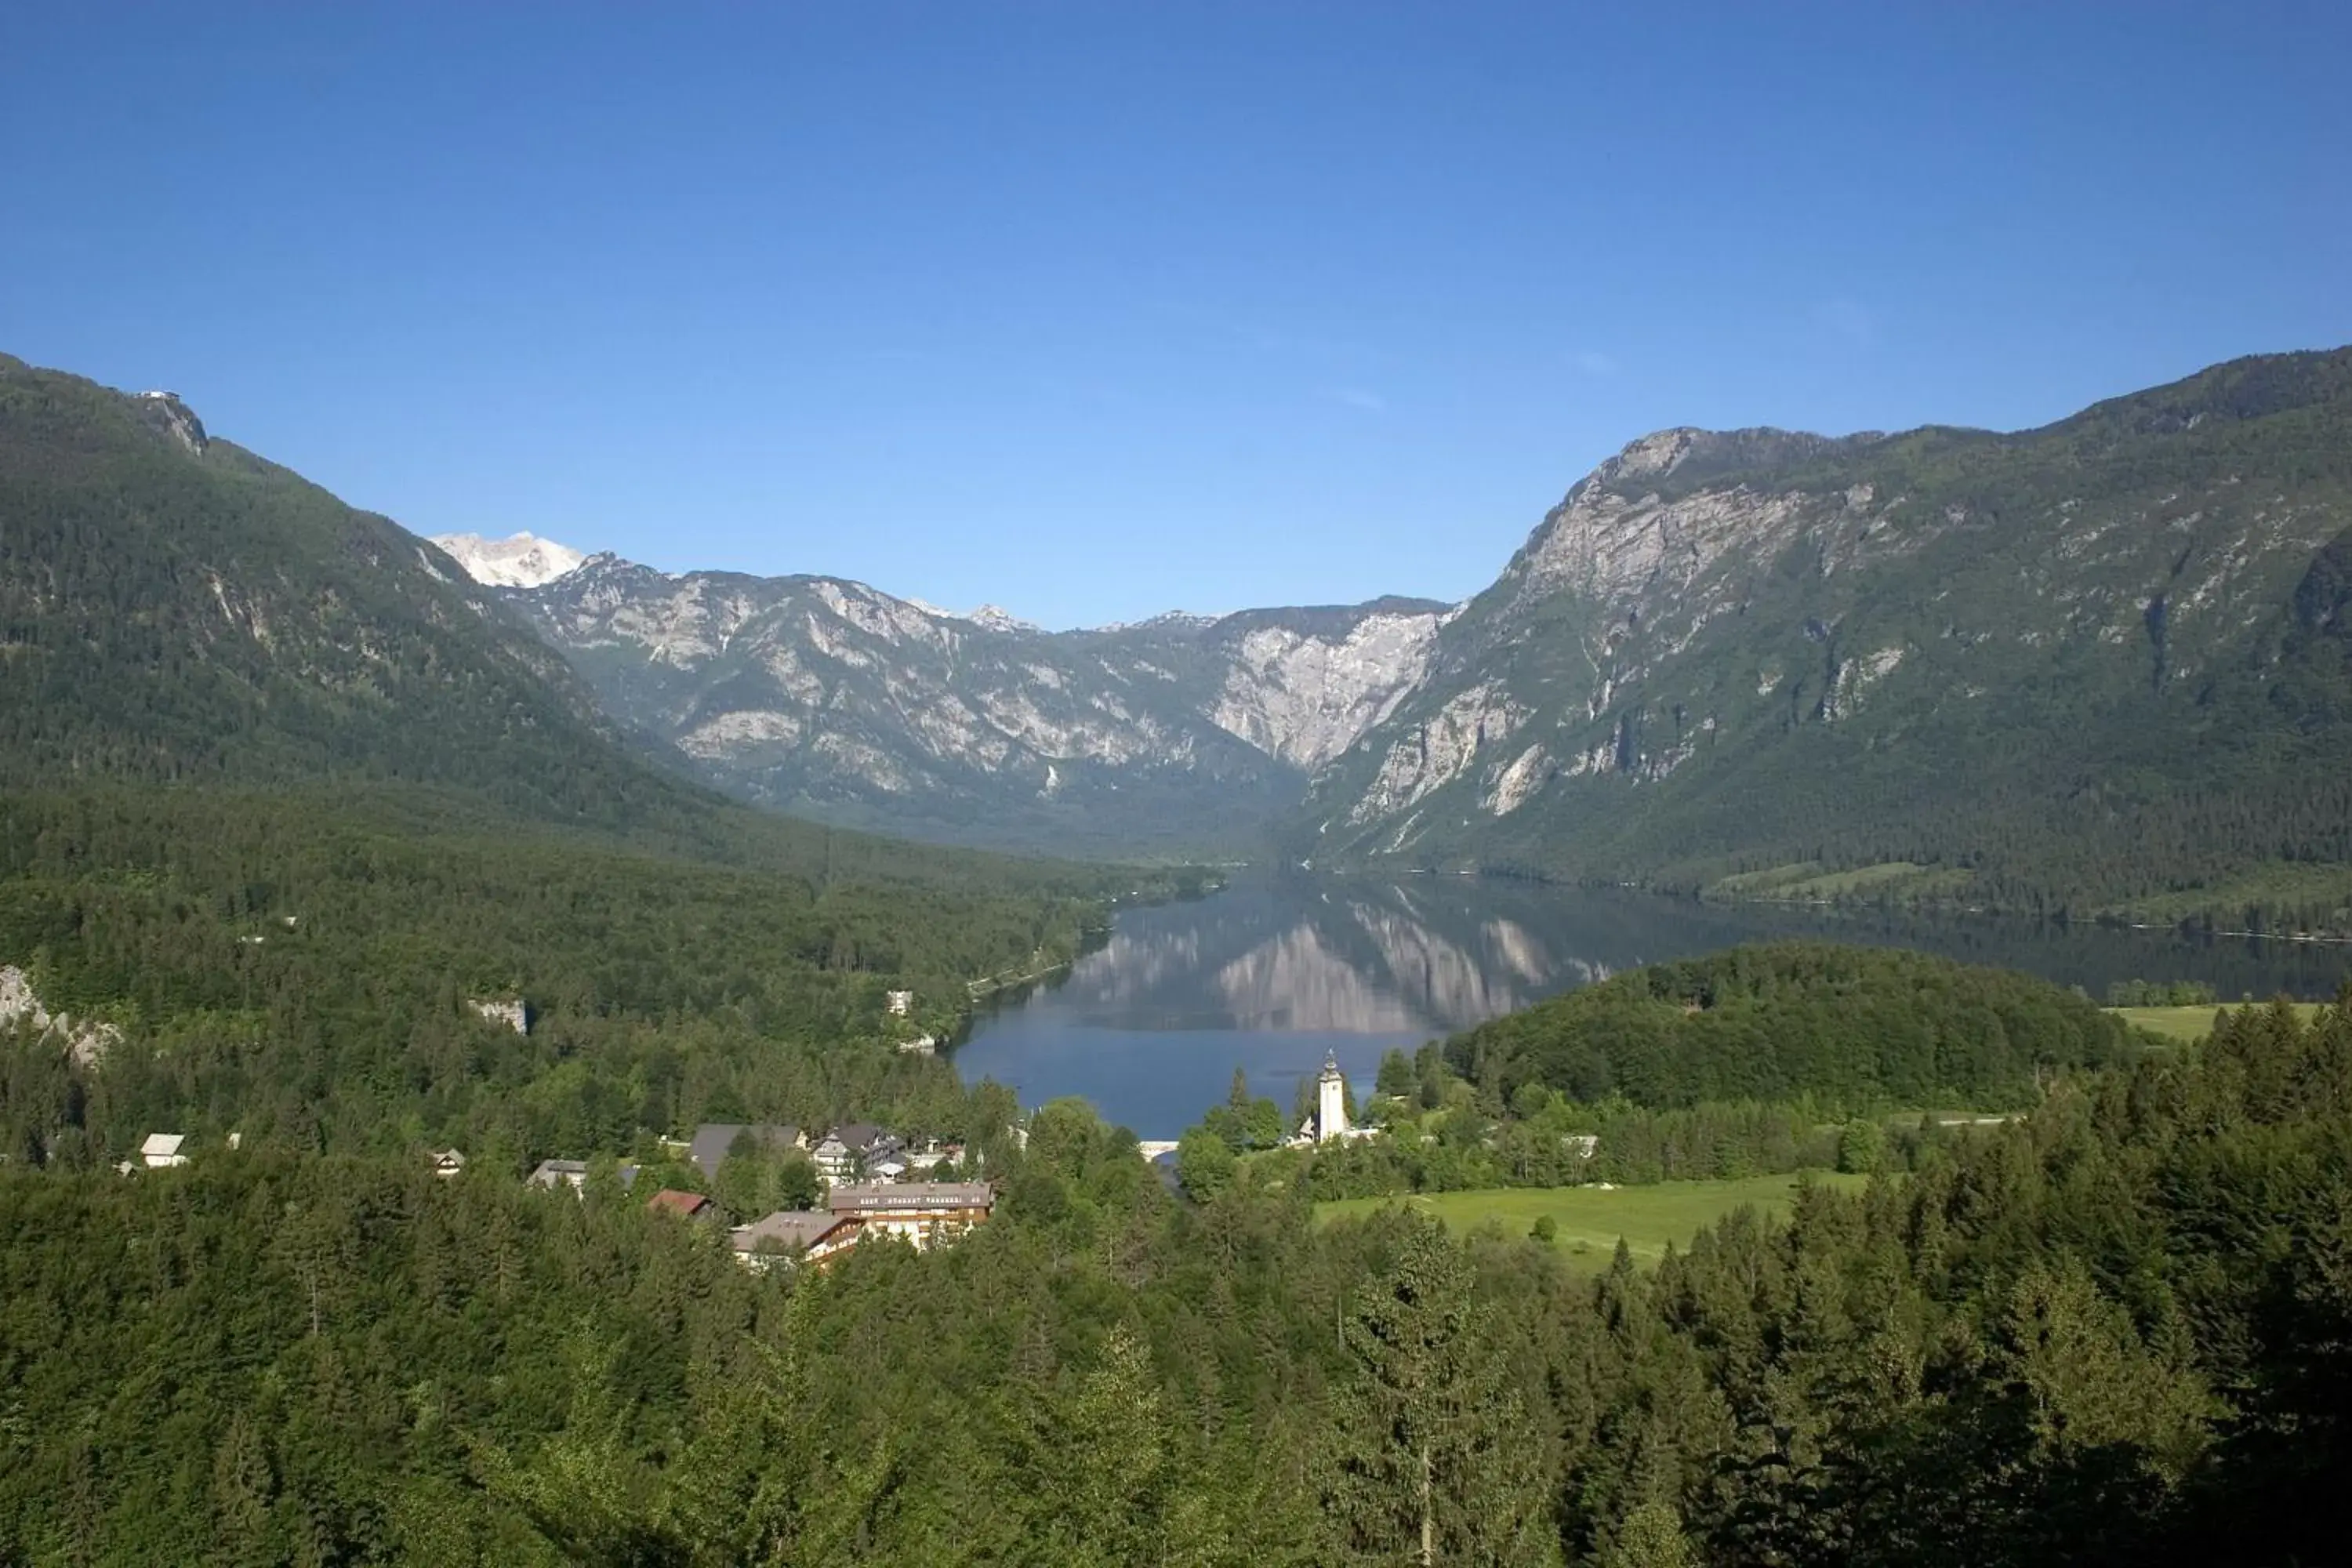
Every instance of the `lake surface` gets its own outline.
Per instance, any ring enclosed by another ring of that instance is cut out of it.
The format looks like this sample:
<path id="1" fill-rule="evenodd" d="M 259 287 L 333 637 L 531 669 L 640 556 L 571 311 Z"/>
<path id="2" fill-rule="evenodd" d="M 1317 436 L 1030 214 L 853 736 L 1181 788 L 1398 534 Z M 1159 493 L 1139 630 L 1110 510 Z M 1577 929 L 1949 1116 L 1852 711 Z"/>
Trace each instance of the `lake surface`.
<path id="1" fill-rule="evenodd" d="M 2168 933 L 1748 907 L 1724 908 L 1638 895 L 1444 876 L 1382 879 L 1307 877 L 1244 881 L 1203 900 L 1121 911 L 1106 945 L 1082 957 L 1064 979 L 983 1012 L 953 1059 L 967 1083 L 990 1076 L 1015 1089 L 1025 1106 L 1076 1094 L 1146 1139 L 1171 1139 L 1226 1094 L 1235 1067 L 1288 1111 L 1300 1077 L 1318 1072 L 1328 1050 L 1363 1095 L 1387 1047 L 1418 1046 L 1543 997 L 1633 967 L 1758 940 L 1798 936 L 1919 947 L 1967 962 L 2015 967 L 2101 996 L 2117 980 L 2204 980 L 2224 996 L 2329 998 L 2352 965 L 2352 948 L 2238 938 L 2189 940 Z"/>

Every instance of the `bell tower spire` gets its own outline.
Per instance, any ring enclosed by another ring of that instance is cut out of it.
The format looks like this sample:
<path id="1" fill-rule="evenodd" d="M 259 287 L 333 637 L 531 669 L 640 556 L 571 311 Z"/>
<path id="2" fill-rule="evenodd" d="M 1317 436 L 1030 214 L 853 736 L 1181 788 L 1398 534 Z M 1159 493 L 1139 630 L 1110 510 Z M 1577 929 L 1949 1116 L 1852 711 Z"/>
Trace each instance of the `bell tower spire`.
<path id="1" fill-rule="evenodd" d="M 1318 1082 L 1317 1136 L 1318 1141 L 1329 1141 L 1346 1136 L 1349 1129 L 1346 1107 L 1346 1083 L 1334 1052 L 1327 1051 L 1327 1058 Z"/>

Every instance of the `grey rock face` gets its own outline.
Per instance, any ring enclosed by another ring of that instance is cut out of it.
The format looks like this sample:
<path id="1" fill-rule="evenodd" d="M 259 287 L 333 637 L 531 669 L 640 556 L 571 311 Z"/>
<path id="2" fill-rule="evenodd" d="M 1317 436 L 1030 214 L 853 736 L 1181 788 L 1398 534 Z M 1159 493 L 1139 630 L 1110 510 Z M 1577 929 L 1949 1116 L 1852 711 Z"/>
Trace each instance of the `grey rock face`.
<path id="1" fill-rule="evenodd" d="M 1445 607 L 1405 599 L 1339 608 L 1256 611 L 1218 619 L 1172 615 L 1129 626 L 1047 634 L 992 607 L 960 616 L 838 578 L 697 573 L 672 577 L 606 554 L 507 596 L 596 689 L 613 716 L 672 745 L 721 786 L 748 798 L 855 825 L 996 845 L 1102 853 L 1240 846 L 1296 801 L 1308 774 L 1387 714 L 1420 677 Z"/>
<path id="2" fill-rule="evenodd" d="M 1496 582 L 1446 622 L 1423 654 L 1424 674 L 1313 777 L 1296 849 L 1328 860 L 1393 855 L 1448 868 L 1504 866 L 1616 879 L 1671 873 L 1693 885 L 1758 861 L 1804 862 L 1834 833 L 1886 864 L 1973 858 L 1993 800 L 2014 843 L 2042 831 L 2045 805 L 2126 776 L 2148 798 L 2207 788 L 2219 800 L 2293 773 L 2248 769 L 2257 734 L 2275 756 L 2326 757 L 2352 736 L 2335 717 L 2348 710 L 2325 617 L 2296 614 L 2337 554 L 2352 560 L 2342 428 L 2352 352 L 2236 363 L 2013 435 L 1946 428 L 1832 438 L 1776 430 L 1665 430 L 1633 442 L 1578 482 L 1536 529 Z"/>
<path id="3" fill-rule="evenodd" d="M 202 422 L 174 392 L 158 390 L 135 394 L 135 402 L 142 420 L 171 437 L 191 454 L 200 455 L 206 450 L 209 442 Z"/>

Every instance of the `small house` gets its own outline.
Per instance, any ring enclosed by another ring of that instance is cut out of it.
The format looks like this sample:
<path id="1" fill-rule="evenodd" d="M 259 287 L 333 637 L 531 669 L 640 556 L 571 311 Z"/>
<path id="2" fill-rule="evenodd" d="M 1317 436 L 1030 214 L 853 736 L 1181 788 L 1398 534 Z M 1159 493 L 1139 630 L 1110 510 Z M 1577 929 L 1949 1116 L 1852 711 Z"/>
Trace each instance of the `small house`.
<path id="1" fill-rule="evenodd" d="M 527 1179 L 530 1184 L 551 1189 L 560 1186 L 568 1186 L 576 1191 L 583 1188 L 587 1175 L 587 1162 L 577 1160 L 551 1159 L 541 1162 Z"/>
<path id="2" fill-rule="evenodd" d="M 581 1160 L 551 1159 L 541 1162 L 528 1178 L 529 1184 L 551 1189 L 564 1185 L 576 1193 L 583 1192 L 589 1172 L 588 1163 Z M 622 1191 L 626 1192 L 632 1188 L 640 1169 L 636 1164 L 622 1164 L 616 1173 Z"/>
<path id="3" fill-rule="evenodd" d="M 778 1262 L 797 1258 L 820 1264 L 855 1240 L 859 1224 L 855 1218 L 821 1211 L 777 1211 L 752 1224 L 734 1228 L 730 1234 L 730 1247 L 746 1267 L 763 1271 Z"/>
<path id="4" fill-rule="evenodd" d="M 444 1179 L 451 1179 L 462 1173 L 466 1163 L 466 1156 L 455 1147 L 432 1152 L 429 1157 L 431 1170 L 436 1176 Z"/>
<path id="5" fill-rule="evenodd" d="M 805 1147 L 805 1139 L 799 1128 L 787 1124 L 705 1123 L 698 1127 L 688 1145 L 688 1157 L 706 1180 L 716 1181 L 719 1166 L 740 1136 L 748 1133 L 759 1148 L 773 1152 Z"/>
<path id="6" fill-rule="evenodd" d="M 878 1162 L 901 1153 L 905 1145 L 893 1133 L 874 1124 L 852 1123 L 836 1127 L 812 1150 L 813 1158 L 828 1181 L 836 1184 L 854 1180 Z"/>
<path id="7" fill-rule="evenodd" d="M 688 1219 L 709 1218 L 715 1212 L 713 1202 L 706 1195 L 677 1189 L 663 1189 L 648 1199 L 646 1206 L 649 1212 L 668 1214 Z"/>
<path id="8" fill-rule="evenodd" d="M 142 1142 L 141 1158 L 145 1167 L 151 1169 L 174 1167 L 185 1164 L 188 1157 L 181 1151 L 187 1138 L 184 1133 L 152 1133 Z"/>

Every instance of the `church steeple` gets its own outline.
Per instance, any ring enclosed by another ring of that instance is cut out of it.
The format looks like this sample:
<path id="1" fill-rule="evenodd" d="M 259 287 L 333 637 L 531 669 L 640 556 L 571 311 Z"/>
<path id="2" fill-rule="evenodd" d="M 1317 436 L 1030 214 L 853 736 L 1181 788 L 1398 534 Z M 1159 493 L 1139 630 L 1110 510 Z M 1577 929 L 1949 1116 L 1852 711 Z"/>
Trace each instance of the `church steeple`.
<path id="1" fill-rule="evenodd" d="M 1349 1130 L 1346 1106 L 1346 1080 L 1336 1060 L 1336 1052 L 1328 1050 L 1318 1081 L 1317 1135 L 1318 1141 L 1329 1141 L 1345 1136 Z"/>

